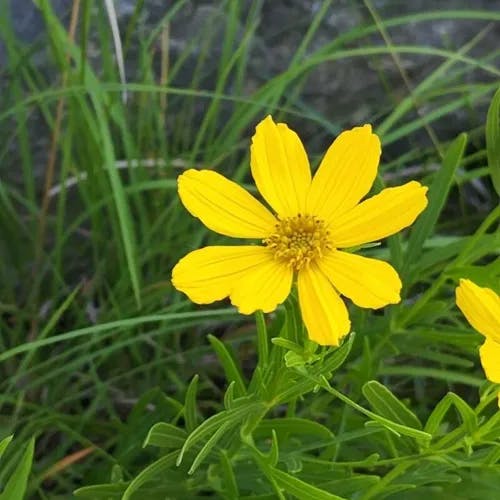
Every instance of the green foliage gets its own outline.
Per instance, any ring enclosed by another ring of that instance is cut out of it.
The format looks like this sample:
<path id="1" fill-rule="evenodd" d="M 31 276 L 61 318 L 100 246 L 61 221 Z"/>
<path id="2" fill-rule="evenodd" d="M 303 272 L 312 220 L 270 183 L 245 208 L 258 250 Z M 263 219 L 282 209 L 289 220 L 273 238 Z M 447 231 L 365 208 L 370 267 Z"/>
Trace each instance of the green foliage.
<path id="1" fill-rule="evenodd" d="M 498 89 L 491 102 L 488 112 L 486 122 L 486 142 L 488 163 L 490 170 L 490 175 L 496 192 L 500 197 L 500 89 Z"/>
<path id="2" fill-rule="evenodd" d="M 0 494 L 0 500 L 24 500 L 27 487 L 29 476 L 32 464 L 35 444 L 34 438 L 32 438 L 26 447 L 18 460 L 12 460 L 6 463 L 0 462 L 2 471 L 10 470 L 10 474 L 7 478 Z M 1 458 L 12 439 L 12 436 L 3 439 L 0 443 L 0 458 Z"/>
<path id="3" fill-rule="evenodd" d="M 486 382 L 476 353 L 480 341 L 453 304 L 457 279 L 466 277 L 500 292 L 500 207 L 500 104 L 498 50 L 477 51 L 500 18 L 500 13 L 475 8 L 399 14 L 383 20 L 366 0 L 361 22 L 330 38 L 334 1 L 320 1 L 311 22 L 301 26 L 289 59 L 276 66 L 254 68 L 262 43 L 283 36 L 278 25 L 263 36 L 267 2 L 220 1 L 185 45 L 169 53 L 169 36 L 190 1 L 171 1 L 151 31 L 142 27 L 148 2 L 138 1 L 121 31 L 123 53 L 117 51 L 104 2 L 81 1 L 75 38 L 71 38 L 66 17 L 57 17 L 50 0 L 36 1 L 45 31 L 32 45 L 22 41 L 14 31 L 7 2 L 0 2 L 0 41 L 6 53 L 0 110 L 0 427 L 5 438 L 0 443 L 0 500 L 52 498 L 125 499 L 205 498 L 242 499 L 437 499 L 471 500 L 497 497 L 500 483 L 500 420 L 495 385 Z M 181 255 L 206 244 L 224 244 L 228 241 L 209 233 L 181 208 L 176 191 L 178 173 L 189 167 L 213 168 L 244 184 L 249 178 L 248 146 L 254 125 L 268 112 L 303 132 L 314 166 L 335 134 L 361 120 L 372 122 L 384 145 L 379 185 L 414 178 L 429 186 L 429 206 L 407 233 L 361 251 L 368 256 L 388 260 L 399 269 L 404 285 L 404 301 L 380 311 L 349 308 L 354 330 L 339 348 L 322 348 L 307 340 L 294 295 L 272 315 L 255 314 L 255 323 L 229 307 L 201 307 L 191 304 L 169 284 L 170 271 Z M 351 116 L 339 118 L 313 105 L 307 85 L 327 68 L 356 67 L 360 60 L 378 74 L 387 102 L 372 103 L 367 117 L 361 94 Z M 476 34 L 461 46 L 444 38 L 441 44 L 398 44 L 392 36 L 412 23 L 426 25 L 445 20 L 477 26 Z M 403 92 L 385 73 L 392 65 L 404 77 L 404 62 L 425 56 L 430 62 L 425 74 L 411 73 Z M 466 130 L 442 129 L 457 112 L 471 120 Z M 51 146 L 54 150 L 54 175 L 45 186 Z M 125 61 L 125 82 L 117 61 Z"/>

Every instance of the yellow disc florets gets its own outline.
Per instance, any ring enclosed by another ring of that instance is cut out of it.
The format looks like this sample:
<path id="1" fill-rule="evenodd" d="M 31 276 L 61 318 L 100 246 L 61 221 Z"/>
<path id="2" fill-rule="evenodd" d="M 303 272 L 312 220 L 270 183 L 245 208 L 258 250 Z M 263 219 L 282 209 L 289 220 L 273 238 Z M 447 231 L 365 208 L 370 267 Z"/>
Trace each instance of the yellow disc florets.
<path id="1" fill-rule="evenodd" d="M 276 224 L 275 232 L 267 238 L 263 240 L 264 244 L 273 251 L 276 259 L 284 262 L 297 271 L 306 265 L 320 257 L 328 250 L 332 248 L 325 222 L 311 215 L 304 215 L 300 214 L 296 216 L 282 219 Z"/>

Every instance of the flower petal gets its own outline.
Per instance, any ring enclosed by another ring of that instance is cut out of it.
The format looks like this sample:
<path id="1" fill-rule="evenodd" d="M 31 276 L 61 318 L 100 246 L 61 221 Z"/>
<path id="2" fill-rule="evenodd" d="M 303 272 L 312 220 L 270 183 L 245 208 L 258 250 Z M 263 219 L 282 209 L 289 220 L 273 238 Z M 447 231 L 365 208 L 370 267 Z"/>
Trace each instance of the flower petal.
<path id="1" fill-rule="evenodd" d="M 313 179 L 307 201 L 307 212 L 315 215 L 327 221 L 332 221 L 336 216 L 345 212 L 355 206 L 369 191 L 375 179 L 381 152 L 380 140 L 372 131 L 371 125 L 364 125 L 341 133 L 327 151 Z"/>
<path id="2" fill-rule="evenodd" d="M 257 310 L 261 310 L 266 313 L 274 311 L 278 305 L 285 301 L 291 290 L 293 276 L 293 272 L 291 268 L 275 260 L 269 259 L 247 273 L 235 284 L 230 296 L 231 302 L 236 307 L 241 314 L 251 314 Z"/>
<path id="3" fill-rule="evenodd" d="M 227 236 L 243 238 L 265 238 L 272 232 L 277 221 L 273 215 L 255 198 L 240 186 L 214 171 L 189 169 L 178 177 L 178 191 L 183 204 L 190 213 L 201 220 L 205 226 L 214 231 Z"/>
<path id="4" fill-rule="evenodd" d="M 395 233 L 412 224 L 427 205 L 426 195 L 427 189 L 415 180 L 401 186 L 384 189 L 378 194 L 364 201 L 332 221 L 330 227 L 331 238 L 334 246 L 338 248 L 345 248 L 359 245 L 379 240 Z"/>
<path id="5" fill-rule="evenodd" d="M 265 247 L 257 246 L 209 246 L 189 253 L 179 261 L 172 271 L 172 282 L 175 288 L 183 292 L 194 302 L 200 304 L 207 304 L 228 297 L 236 286 L 247 273 L 253 273 L 261 266 L 273 258 L 271 253 Z"/>
<path id="6" fill-rule="evenodd" d="M 318 261 L 318 266 L 338 291 L 343 295 L 351 299 L 357 306 L 376 309 L 391 304 L 399 303 L 402 284 L 398 275 L 394 268 L 386 262 L 374 259 L 339 251 L 331 251 Z"/>
<path id="7" fill-rule="evenodd" d="M 290 217 L 304 212 L 306 199 L 311 180 L 311 175 L 308 159 L 304 148 L 297 134 L 282 123 L 275 124 L 271 116 L 267 117 L 257 125 L 255 134 L 252 139 L 251 152 L 251 171 L 257 187 L 264 198 L 280 217 Z"/>
<path id="8" fill-rule="evenodd" d="M 473 328 L 488 338 L 500 344 L 500 297 L 491 289 L 484 287 L 480 287 L 468 279 L 460 279 L 460 283 L 456 290 L 456 301 L 457 305 Z"/>
<path id="9" fill-rule="evenodd" d="M 327 278 L 316 265 L 312 264 L 300 270 L 298 274 L 298 284 L 299 302 L 303 320 L 306 326 L 309 338 L 321 345 L 339 346 L 341 340 L 350 330 L 350 322 L 347 309 L 344 303 Z"/>
<path id="10" fill-rule="evenodd" d="M 500 383 L 500 344 L 490 339 L 488 337 L 480 348 L 480 356 L 482 365 L 488 380 L 495 383 Z"/>

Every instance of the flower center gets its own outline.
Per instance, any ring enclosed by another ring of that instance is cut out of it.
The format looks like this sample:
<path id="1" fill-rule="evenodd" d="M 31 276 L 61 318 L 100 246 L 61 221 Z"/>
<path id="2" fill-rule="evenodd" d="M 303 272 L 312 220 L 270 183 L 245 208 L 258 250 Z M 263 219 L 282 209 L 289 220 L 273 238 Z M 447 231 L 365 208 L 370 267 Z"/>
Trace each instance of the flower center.
<path id="1" fill-rule="evenodd" d="M 296 271 L 320 257 L 328 250 L 332 248 L 325 222 L 311 215 L 304 215 L 300 214 L 294 217 L 285 218 L 279 221 L 275 227 L 275 232 L 267 238 L 263 240 L 264 244 L 273 251 L 275 258 L 286 263 Z"/>

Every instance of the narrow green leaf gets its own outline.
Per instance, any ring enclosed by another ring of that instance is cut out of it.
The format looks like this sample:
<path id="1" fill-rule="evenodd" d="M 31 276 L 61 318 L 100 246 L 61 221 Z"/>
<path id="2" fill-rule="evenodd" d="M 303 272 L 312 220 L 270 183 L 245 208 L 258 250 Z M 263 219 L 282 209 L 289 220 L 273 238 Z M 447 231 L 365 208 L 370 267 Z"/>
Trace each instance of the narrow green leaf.
<path id="1" fill-rule="evenodd" d="M 192 475 L 211 451 L 212 451 L 217 444 L 220 439 L 225 435 L 234 424 L 234 422 L 230 421 L 226 421 L 218 428 L 215 431 L 205 444 L 204 444 L 199 452 L 196 456 L 188 472 L 188 474 Z"/>
<path id="2" fill-rule="evenodd" d="M 191 432 L 185 441 L 177 460 L 177 465 L 181 464 L 185 453 L 196 444 L 215 433 L 217 430 L 227 422 L 231 422 L 231 425 L 236 425 L 246 418 L 250 416 L 257 411 L 267 408 L 264 403 L 260 402 L 248 403 L 248 402 L 230 410 L 225 410 L 212 416 L 206 420 L 199 426 Z"/>
<path id="3" fill-rule="evenodd" d="M 461 397 L 454 393 L 449 393 L 449 397 L 455 406 L 462 419 L 466 430 L 469 435 L 471 435 L 475 432 L 478 427 L 477 417 L 474 411 Z"/>
<path id="4" fill-rule="evenodd" d="M 416 415 L 409 409 L 386 387 L 377 381 L 373 380 L 364 384 L 362 388 L 363 393 L 373 410 L 382 416 L 387 418 L 394 422 L 402 424 L 406 426 L 418 429 L 422 429 L 422 424 Z"/>
<path id="5" fill-rule="evenodd" d="M 291 417 L 286 418 L 282 418 L 266 419 L 261 421 L 254 433 L 255 437 L 263 437 L 268 436 L 271 431 L 275 430 L 278 436 L 283 437 L 283 438 L 288 435 L 299 436 L 312 436 L 326 440 L 330 440 L 335 436 L 332 432 L 324 426 L 314 421 L 301 418 Z"/>
<path id="6" fill-rule="evenodd" d="M 246 395 L 246 388 L 241 371 L 232 355 L 224 344 L 224 343 L 212 335 L 208 335 L 208 338 L 220 361 L 223 367 L 227 381 L 230 383 L 234 381 L 235 385 L 234 391 L 236 397 L 240 397 Z"/>
<path id="7" fill-rule="evenodd" d="M 463 132 L 454 140 L 448 148 L 444 157 L 442 166 L 435 176 L 428 193 L 428 206 L 420 216 L 413 226 L 409 240 L 402 272 L 403 277 L 405 277 L 410 268 L 415 266 L 421 253 L 423 245 L 426 240 L 433 232 L 450 190 L 456 170 L 462 159 L 467 139 L 467 135 Z"/>
<path id="8" fill-rule="evenodd" d="M 7 482 L 3 491 L 0 495 L 0 500 L 22 500 L 24 499 L 33 458 L 35 440 L 33 437 L 29 442 L 27 447 L 14 471 Z"/>
<path id="9" fill-rule="evenodd" d="M 0 443 L 0 459 L 13 438 L 13 435 L 10 435 L 2 440 Z"/>
<path id="10" fill-rule="evenodd" d="M 130 500 L 133 494 L 142 487 L 142 485 L 155 478 L 175 465 L 179 451 L 174 451 L 164 456 L 148 466 L 137 475 L 128 486 L 124 492 L 121 500 Z"/>
<path id="11" fill-rule="evenodd" d="M 160 422 L 152 426 L 144 442 L 143 447 L 150 446 L 154 446 L 173 449 L 178 449 L 182 447 L 188 435 L 186 431 L 168 423 L 164 423 Z"/>
<path id="12" fill-rule="evenodd" d="M 390 432 L 396 436 L 396 437 L 401 438 L 401 433 L 396 430 L 393 425 L 388 425 L 379 421 L 373 420 L 372 420 L 365 422 L 364 426 L 368 429 L 382 429 Z"/>
<path id="13" fill-rule="evenodd" d="M 267 472 L 276 482 L 280 486 L 287 492 L 300 499 L 321 500 L 345 500 L 344 498 L 328 492 L 301 480 L 287 473 L 275 468 L 269 467 Z"/>
<path id="14" fill-rule="evenodd" d="M 125 482 L 124 477 L 124 473 L 122 467 L 118 464 L 116 464 L 112 466 L 110 477 L 111 483 L 116 484 L 122 484 Z"/>
<path id="15" fill-rule="evenodd" d="M 227 308 L 227 309 L 203 311 L 203 313 L 197 312 L 170 313 L 164 314 L 148 315 L 123 319 L 106 323 L 98 324 L 87 327 L 76 329 L 59 335 L 55 335 L 48 338 L 24 343 L 0 353 L 0 363 L 21 353 L 37 349 L 44 346 L 56 344 L 65 341 L 69 341 L 84 336 L 92 336 L 102 332 L 106 332 L 110 330 L 122 330 L 129 329 L 133 327 L 150 323 L 161 322 L 168 322 L 172 323 L 184 319 L 208 317 L 234 316 L 236 313 L 234 308 Z"/>
<path id="16" fill-rule="evenodd" d="M 269 357 L 269 341 L 265 319 L 264 315 L 261 310 L 255 313 L 256 324 L 257 338 L 258 354 L 258 358 L 259 364 L 263 367 L 267 366 Z"/>
<path id="17" fill-rule="evenodd" d="M 375 421 L 396 432 L 413 438 L 424 442 L 428 442 L 431 437 L 428 433 L 400 424 L 394 422 L 388 419 L 375 414 L 370 415 Z"/>
<path id="18" fill-rule="evenodd" d="M 465 374 L 458 371 L 437 369 L 433 368 L 428 368 L 424 366 L 414 366 L 410 365 L 390 366 L 389 365 L 379 370 L 379 375 L 401 375 L 413 377 L 426 377 L 432 379 L 440 379 L 452 382 L 453 383 L 460 383 L 472 386 L 479 387 L 484 383 L 484 379 L 474 376 Z M 472 339 L 464 339 L 461 345 L 470 345 Z M 464 337 L 463 332 L 460 336 Z M 454 333 L 458 333 L 456 329 Z"/>
<path id="19" fill-rule="evenodd" d="M 324 376 L 320 376 L 319 384 L 326 390 L 332 394 L 336 395 L 342 401 L 373 420 L 383 425 L 392 431 L 420 440 L 424 442 L 429 442 L 432 436 L 429 433 L 400 424 L 366 409 L 355 402 L 342 393 L 330 386 L 330 385 Z"/>
<path id="20" fill-rule="evenodd" d="M 235 381 L 232 381 L 227 388 L 225 393 L 224 396 L 224 408 L 228 410 L 232 408 L 233 407 L 234 399 L 234 393 Z"/>
<path id="21" fill-rule="evenodd" d="M 100 500 L 121 499 L 127 487 L 127 482 L 122 484 L 100 484 L 89 486 L 79 488 L 73 492 L 73 495 L 80 498 L 87 498 L 93 500 Z"/>
<path id="22" fill-rule="evenodd" d="M 489 441 L 497 441 L 500 436 L 500 412 L 496 412 L 487 420 L 482 422 L 482 424 L 478 430 L 474 433 L 474 437 L 476 441 L 480 440 Z M 491 396 L 493 396 L 496 400 L 498 396 L 498 390 L 496 388 L 495 392 L 485 399 L 484 399 L 482 403 L 487 401 L 489 399 L 491 402 Z"/>
<path id="23" fill-rule="evenodd" d="M 350 498 L 361 498 L 361 494 L 368 490 L 371 487 L 377 484 L 380 480 L 380 476 L 364 474 L 330 481 L 320 484 L 321 488 L 330 491 L 334 491 L 338 494 Z"/>
<path id="24" fill-rule="evenodd" d="M 292 399 L 299 397 L 312 390 L 318 384 L 315 381 L 316 377 L 326 376 L 330 377 L 332 373 L 341 367 L 351 350 L 356 335 L 352 331 L 347 340 L 345 340 L 341 346 L 337 348 L 332 348 L 332 352 L 328 353 L 322 361 L 314 365 L 311 370 L 313 377 L 301 380 L 291 385 L 287 383 L 282 392 L 278 393 L 275 398 L 282 402 L 286 402 Z"/>
<path id="25" fill-rule="evenodd" d="M 187 389 L 185 398 L 184 411 L 185 424 L 187 432 L 192 432 L 197 426 L 198 419 L 197 414 L 197 407 L 196 400 L 198 379 L 200 378 L 196 374 L 191 381 Z"/>
<path id="26" fill-rule="evenodd" d="M 274 429 L 272 431 L 272 436 L 271 449 L 268 456 L 268 460 L 270 465 L 274 467 L 278 464 L 279 456 L 279 445 L 277 435 Z"/>
<path id="27" fill-rule="evenodd" d="M 272 344 L 283 348 L 293 352 L 300 355 L 303 353 L 304 349 L 303 347 L 296 343 L 285 338 L 277 337 L 275 337 L 271 339 Z"/>
<path id="28" fill-rule="evenodd" d="M 424 430 L 433 436 L 437 435 L 442 421 L 452 405 L 455 406 L 460 415 L 468 433 L 471 434 L 477 429 L 477 418 L 473 410 L 467 404 L 464 400 L 454 393 L 448 392 L 435 407 L 428 419 L 425 426 Z"/>
<path id="29" fill-rule="evenodd" d="M 384 487 L 383 489 L 384 497 L 389 497 L 389 496 L 398 494 L 405 491 L 412 490 L 416 488 L 416 485 L 408 483 L 403 483 L 405 484 L 390 484 Z M 399 495 L 395 498 L 403 498 L 401 497 L 403 496 Z M 380 483 L 376 485 L 373 487 L 376 488 Z"/>
<path id="30" fill-rule="evenodd" d="M 498 444 L 494 446 L 493 445 L 490 451 L 487 455 L 484 461 L 484 465 L 487 466 L 491 466 L 497 464 L 500 460 L 500 444 Z"/>
<path id="31" fill-rule="evenodd" d="M 93 86 L 89 81 L 89 93 L 93 103 L 100 131 L 102 153 L 106 168 L 108 174 L 120 228 L 122 241 L 133 291 L 138 309 L 141 307 L 140 278 L 139 267 L 137 257 L 137 248 L 133 221 L 121 178 L 115 166 L 116 159 L 107 116 L 105 110 L 105 103 L 106 97 L 98 83 Z"/>
<path id="32" fill-rule="evenodd" d="M 240 497 L 237 480 L 233 469 L 231 461 L 226 450 L 221 450 L 220 456 L 221 464 L 222 476 L 223 484 L 227 497 L 232 499 L 236 499 Z"/>
<path id="33" fill-rule="evenodd" d="M 487 150 L 488 164 L 493 185 L 498 195 L 500 196 L 500 87 L 494 95 L 487 114 L 486 127 L 486 146 Z"/>

